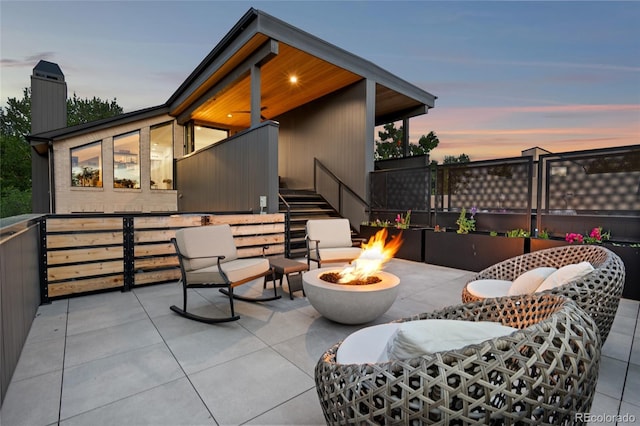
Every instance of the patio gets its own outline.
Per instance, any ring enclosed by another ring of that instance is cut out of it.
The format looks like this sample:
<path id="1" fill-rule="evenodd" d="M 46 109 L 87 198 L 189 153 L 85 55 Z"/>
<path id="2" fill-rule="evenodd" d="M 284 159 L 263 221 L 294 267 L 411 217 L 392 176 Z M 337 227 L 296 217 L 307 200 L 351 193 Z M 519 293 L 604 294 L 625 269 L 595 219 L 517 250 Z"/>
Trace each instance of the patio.
<path id="1" fill-rule="evenodd" d="M 181 287 L 173 283 L 137 288 L 130 292 L 113 292 L 56 301 L 39 308 L 2 407 L 1 421 L 2 425 L 172 425 L 237 424 L 260 425 L 297 425 L 324 424 L 314 385 L 314 367 L 321 354 L 334 343 L 366 325 L 349 326 L 333 323 L 320 316 L 298 291 L 291 302 L 283 289 L 283 299 L 263 304 L 237 303 L 236 310 L 241 317 L 240 321 L 219 325 L 208 325 L 186 320 L 171 312 L 169 305 L 182 302 Z M 638 323 L 640 302 L 622 299 L 611 333 L 603 349 L 597 393 L 591 412 L 593 416 L 629 414 L 640 420 L 640 344 Z M 459 303 L 461 290 L 472 272 L 395 259 L 385 269 L 401 278 L 400 293 L 392 308 L 374 322 L 379 323 Z M 213 315 L 228 309 L 228 300 L 215 289 L 192 291 L 190 306 Z M 262 284 L 247 289 L 239 288 L 240 292 L 262 292 Z M 600 424 L 615 424 L 605 417 Z"/>

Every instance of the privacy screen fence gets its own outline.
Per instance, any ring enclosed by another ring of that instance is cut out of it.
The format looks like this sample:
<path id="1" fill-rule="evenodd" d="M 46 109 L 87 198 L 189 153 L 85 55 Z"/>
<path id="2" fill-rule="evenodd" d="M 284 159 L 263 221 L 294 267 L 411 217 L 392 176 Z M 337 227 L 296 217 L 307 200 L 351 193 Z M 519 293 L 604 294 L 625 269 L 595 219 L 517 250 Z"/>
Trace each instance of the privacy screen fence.
<path id="1" fill-rule="evenodd" d="M 626 147 L 541 155 L 536 162 L 532 156 L 413 168 L 399 168 L 372 172 L 370 176 L 371 221 L 377 218 L 389 219 L 402 212 L 412 210 L 412 224 L 431 227 L 437 224 L 453 227 L 461 209 L 469 211 L 473 207 L 483 216 L 494 215 L 494 219 L 478 222 L 482 231 L 482 222 L 487 223 L 487 230 L 507 231 L 516 225 L 533 233 L 537 230 L 550 230 L 558 236 L 566 233 L 558 223 L 581 218 L 580 227 L 605 226 L 609 223 L 627 240 L 640 241 L 640 228 L 637 224 L 640 216 L 640 144 Z M 499 218 L 503 218 L 501 230 Z"/>

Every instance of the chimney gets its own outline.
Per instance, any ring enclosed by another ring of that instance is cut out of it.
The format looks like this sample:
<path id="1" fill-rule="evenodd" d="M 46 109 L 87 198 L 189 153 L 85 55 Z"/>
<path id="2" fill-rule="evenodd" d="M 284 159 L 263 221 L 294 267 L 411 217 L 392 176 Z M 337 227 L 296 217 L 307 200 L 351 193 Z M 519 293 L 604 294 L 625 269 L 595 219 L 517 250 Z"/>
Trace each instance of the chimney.
<path id="1" fill-rule="evenodd" d="M 33 68 L 31 79 L 31 135 L 35 135 L 40 133 L 63 128 L 67 126 L 67 88 L 64 75 L 57 64 L 42 60 Z M 51 148 L 51 142 L 32 142 L 31 156 L 32 164 L 32 213 L 55 213 L 53 171 L 53 152 Z"/>
<path id="2" fill-rule="evenodd" d="M 64 75 L 58 65 L 47 61 L 42 60 L 34 67 L 31 79 L 31 133 L 35 134 L 66 127 L 67 125 L 67 88 Z"/>

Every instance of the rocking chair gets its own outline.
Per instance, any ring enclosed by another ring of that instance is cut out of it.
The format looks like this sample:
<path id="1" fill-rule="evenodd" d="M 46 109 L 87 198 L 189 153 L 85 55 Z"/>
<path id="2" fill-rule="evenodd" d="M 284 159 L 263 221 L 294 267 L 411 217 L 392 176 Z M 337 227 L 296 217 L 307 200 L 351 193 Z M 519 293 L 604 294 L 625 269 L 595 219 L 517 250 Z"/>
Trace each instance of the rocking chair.
<path id="1" fill-rule="evenodd" d="M 173 305 L 169 308 L 180 315 L 192 320 L 208 323 L 217 323 L 234 321 L 240 318 L 234 311 L 234 299 L 255 302 L 269 301 L 279 299 L 277 292 L 272 268 L 265 257 L 259 258 L 239 258 L 230 226 L 226 224 L 179 229 L 172 240 L 178 256 L 181 272 L 181 280 L 183 288 L 183 309 Z M 230 316 L 218 318 L 203 317 L 187 311 L 187 292 L 188 288 L 219 288 L 221 292 L 229 297 L 230 307 Z M 271 274 L 274 285 L 274 297 L 253 298 L 236 295 L 233 291 L 235 287 Z"/>

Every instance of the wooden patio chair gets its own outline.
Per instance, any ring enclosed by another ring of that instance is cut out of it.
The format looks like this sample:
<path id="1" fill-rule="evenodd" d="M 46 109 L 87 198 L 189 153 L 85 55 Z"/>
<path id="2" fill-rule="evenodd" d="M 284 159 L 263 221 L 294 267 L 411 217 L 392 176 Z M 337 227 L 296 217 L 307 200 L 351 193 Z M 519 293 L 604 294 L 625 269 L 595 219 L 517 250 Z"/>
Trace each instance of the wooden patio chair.
<path id="1" fill-rule="evenodd" d="M 208 323 L 216 323 L 234 321 L 239 319 L 234 310 L 234 299 L 255 302 L 269 301 L 279 299 L 276 288 L 275 278 L 268 260 L 264 256 L 260 258 L 238 258 L 237 252 L 230 225 L 217 225 L 178 229 L 175 236 L 172 240 L 179 258 L 181 273 L 181 281 L 183 288 L 183 309 L 173 305 L 169 308 L 180 315 L 192 320 Z M 228 317 L 215 318 L 203 317 L 187 311 L 187 290 L 191 288 L 219 288 L 221 292 L 229 297 L 230 313 Z M 274 288 L 274 297 L 252 298 L 236 295 L 233 291 L 235 287 L 271 274 Z"/>
<path id="2" fill-rule="evenodd" d="M 352 240 L 350 224 L 348 219 L 339 218 L 335 219 L 318 219 L 308 220 L 306 224 L 306 256 L 309 269 L 312 261 L 316 262 L 319 268 L 325 263 L 348 263 L 359 257 L 362 251 L 360 247 L 362 241 Z"/>

